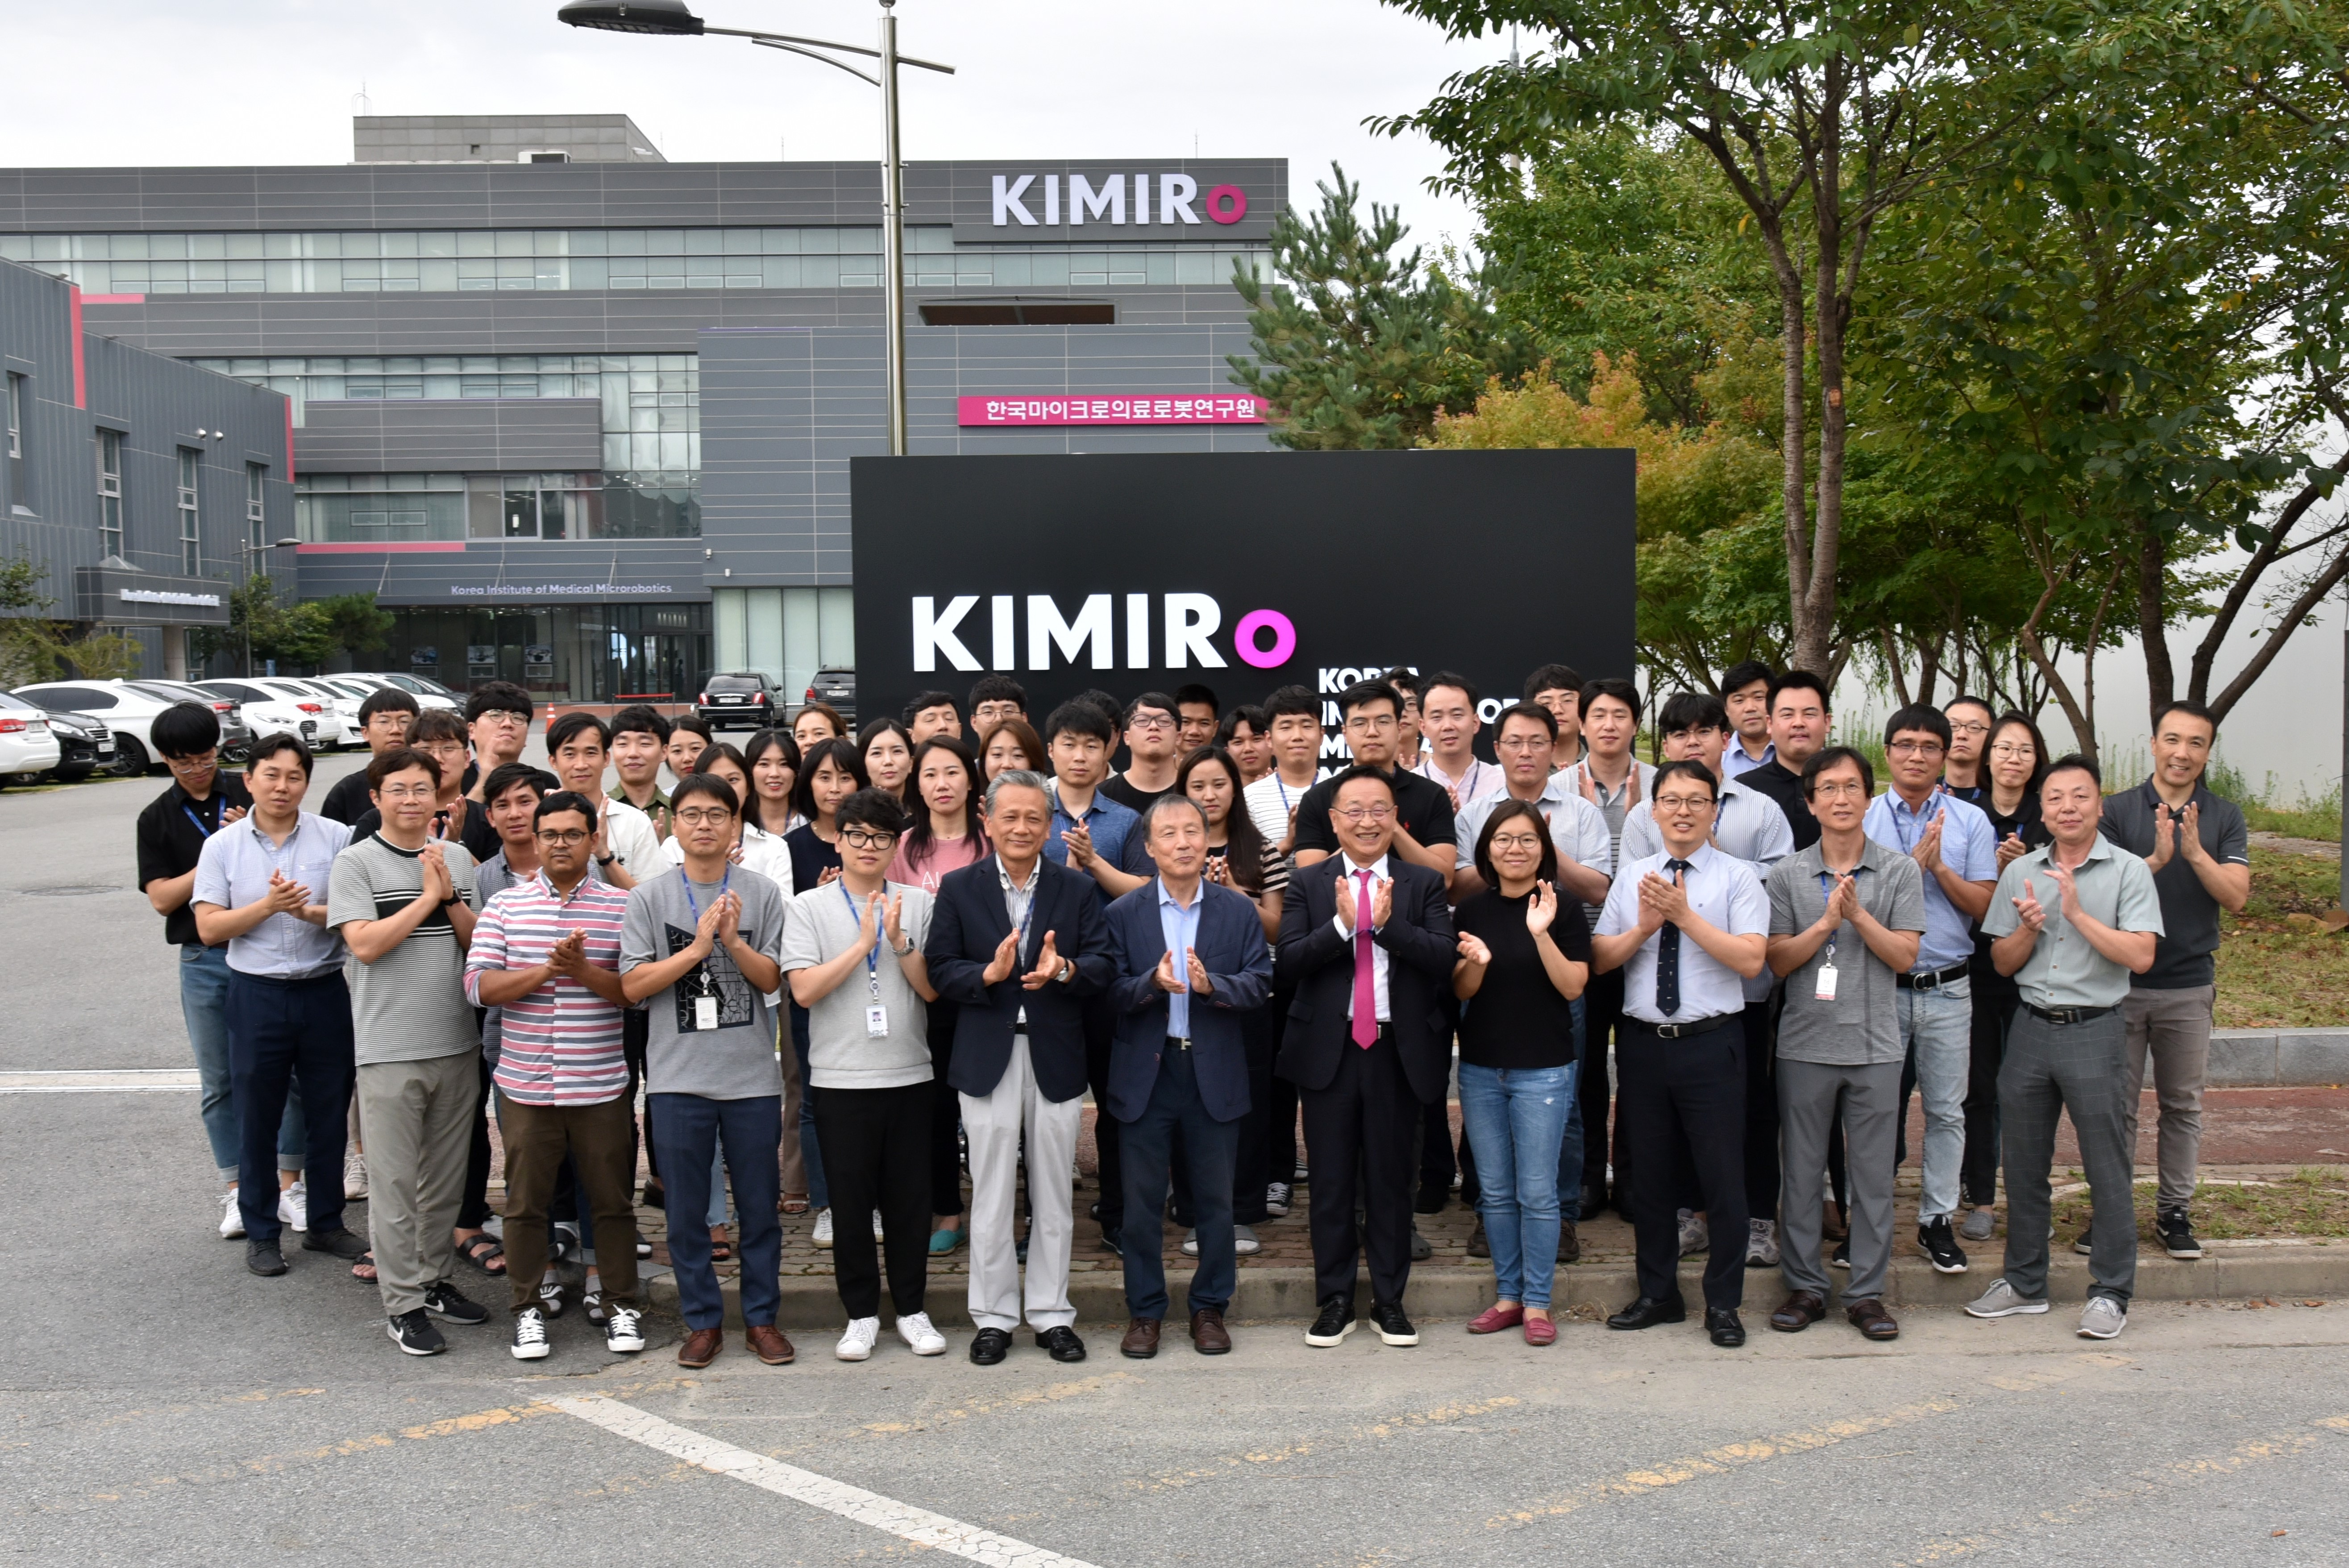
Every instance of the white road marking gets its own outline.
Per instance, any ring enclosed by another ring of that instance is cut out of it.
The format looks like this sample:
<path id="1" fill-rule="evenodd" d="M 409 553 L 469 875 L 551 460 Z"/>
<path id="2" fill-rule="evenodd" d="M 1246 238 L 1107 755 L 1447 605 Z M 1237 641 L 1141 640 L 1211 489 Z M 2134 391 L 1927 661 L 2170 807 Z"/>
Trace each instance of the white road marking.
<path id="1" fill-rule="evenodd" d="M 550 1400 L 554 1407 L 607 1430 L 717 1474 L 735 1479 L 919 1544 L 999 1568 L 1093 1568 L 1092 1564 L 851 1486 L 697 1433 L 606 1397 L 590 1396 Z"/>
<path id="2" fill-rule="evenodd" d="M 184 1092 L 201 1089 L 199 1072 L 193 1069 L 79 1071 L 0 1072 L 0 1094 L 33 1094 L 142 1092 Z"/>

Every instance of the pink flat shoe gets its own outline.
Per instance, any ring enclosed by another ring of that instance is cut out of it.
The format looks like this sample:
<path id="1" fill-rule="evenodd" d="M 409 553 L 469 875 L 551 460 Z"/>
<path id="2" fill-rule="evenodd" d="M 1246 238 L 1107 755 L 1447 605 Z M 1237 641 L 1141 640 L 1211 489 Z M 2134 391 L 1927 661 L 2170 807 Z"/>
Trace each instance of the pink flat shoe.
<path id="1" fill-rule="evenodd" d="M 1515 1305 L 1504 1308 L 1496 1304 L 1487 1308 L 1468 1323 L 1466 1331 L 1473 1334 L 1488 1334 L 1516 1326 L 1525 1320 L 1522 1306 Z"/>
<path id="2" fill-rule="evenodd" d="M 1555 1343 L 1557 1337 L 1557 1331 L 1554 1321 L 1545 1318 L 1528 1317 L 1523 1319 L 1523 1333 L 1526 1343 L 1536 1347 L 1547 1346 Z"/>

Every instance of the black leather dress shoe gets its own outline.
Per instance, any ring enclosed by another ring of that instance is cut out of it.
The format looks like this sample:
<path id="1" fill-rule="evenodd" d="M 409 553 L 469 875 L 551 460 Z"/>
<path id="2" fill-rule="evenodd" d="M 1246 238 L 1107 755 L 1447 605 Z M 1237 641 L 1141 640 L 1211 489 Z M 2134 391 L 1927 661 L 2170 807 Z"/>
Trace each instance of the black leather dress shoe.
<path id="1" fill-rule="evenodd" d="M 1086 1359 L 1086 1349 L 1081 1338 L 1070 1327 L 1060 1325 L 1036 1332 L 1035 1341 L 1040 1347 L 1045 1349 L 1054 1361 L 1063 1363 L 1078 1363 Z"/>
<path id="2" fill-rule="evenodd" d="M 989 1366 L 999 1364 L 1005 1359 L 1011 1345 L 1011 1335 L 1005 1330 L 991 1327 L 978 1329 L 968 1348 L 968 1358 L 974 1365 Z"/>
<path id="3" fill-rule="evenodd" d="M 1726 1309 L 1708 1309 L 1705 1314 L 1705 1325 L 1712 1344 L 1725 1348 L 1740 1347 L 1745 1344 L 1746 1335 L 1737 1311 Z"/>
<path id="4" fill-rule="evenodd" d="M 1598 1218 L 1607 1208 L 1604 1186 L 1586 1183 L 1580 1189 L 1578 1220 L 1584 1221 Z"/>
<path id="5" fill-rule="evenodd" d="M 1643 1296 L 1608 1319 L 1607 1325 L 1609 1329 L 1633 1331 L 1661 1324 L 1684 1323 L 1687 1314 L 1684 1303 L 1664 1303 Z"/>

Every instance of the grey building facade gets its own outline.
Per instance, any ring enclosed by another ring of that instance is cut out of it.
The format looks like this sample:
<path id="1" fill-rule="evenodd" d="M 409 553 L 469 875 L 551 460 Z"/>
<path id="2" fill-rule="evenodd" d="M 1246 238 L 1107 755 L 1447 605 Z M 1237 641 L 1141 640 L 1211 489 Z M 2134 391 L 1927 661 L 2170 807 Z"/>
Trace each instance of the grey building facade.
<path id="1" fill-rule="evenodd" d="M 73 279 L 98 331 L 282 393 L 291 401 L 301 593 L 373 592 L 399 622 L 393 656 L 454 686 L 508 678 L 558 701 L 690 695 L 714 669 L 763 669 L 795 690 L 819 667 L 853 659 L 848 460 L 886 452 L 879 170 L 866 163 L 666 163 L 623 116 L 375 118 L 359 122 L 357 163 L 326 168 L 0 171 L 0 255 Z M 909 418 L 916 452 L 1262 450 L 1265 428 L 1230 383 L 1226 357 L 1248 350 L 1234 265 L 1262 267 L 1267 234 L 1288 199 L 1284 161 L 1137 160 L 1108 163 L 970 161 L 908 165 Z"/>
<path id="2" fill-rule="evenodd" d="M 0 262 L 0 372 L 5 372 L 5 463 L 0 463 L 0 556 L 30 560 L 48 606 L 18 612 L 133 637 L 143 648 L 144 675 L 186 676 L 191 631 L 227 628 L 231 593 L 249 569 L 292 568 L 293 552 L 270 547 L 293 531 L 295 504 L 288 467 L 290 409 L 283 394 L 119 342 L 91 328 L 73 285 L 22 265 Z"/>

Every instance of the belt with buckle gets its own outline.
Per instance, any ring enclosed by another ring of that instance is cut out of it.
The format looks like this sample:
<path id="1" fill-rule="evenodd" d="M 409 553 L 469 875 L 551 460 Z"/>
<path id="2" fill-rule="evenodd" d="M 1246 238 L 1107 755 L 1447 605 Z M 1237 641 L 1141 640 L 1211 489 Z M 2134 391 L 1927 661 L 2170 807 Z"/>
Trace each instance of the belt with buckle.
<path id="1" fill-rule="evenodd" d="M 2025 1002 L 2021 1004 L 2026 1012 L 2047 1023 L 2063 1025 L 2080 1024 L 2118 1011 L 2116 1006 L 2044 1008 Z"/>
<path id="2" fill-rule="evenodd" d="M 1627 1020 L 1664 1039 L 1685 1039 L 1713 1032 L 1742 1018 L 1742 1012 L 1718 1014 L 1691 1021 L 1657 1023 L 1636 1018 Z"/>
<path id="3" fill-rule="evenodd" d="M 1939 989 L 1951 981 L 1966 976 L 1970 971 L 1970 961 L 1962 961 L 1937 971 L 1920 973 L 1902 973 L 1896 976 L 1896 989 L 1918 991 Z"/>
<path id="4" fill-rule="evenodd" d="M 1189 1051 L 1192 1046 L 1191 1037 L 1169 1035 L 1165 1037 L 1166 1045 L 1170 1048 L 1182 1051 Z"/>

